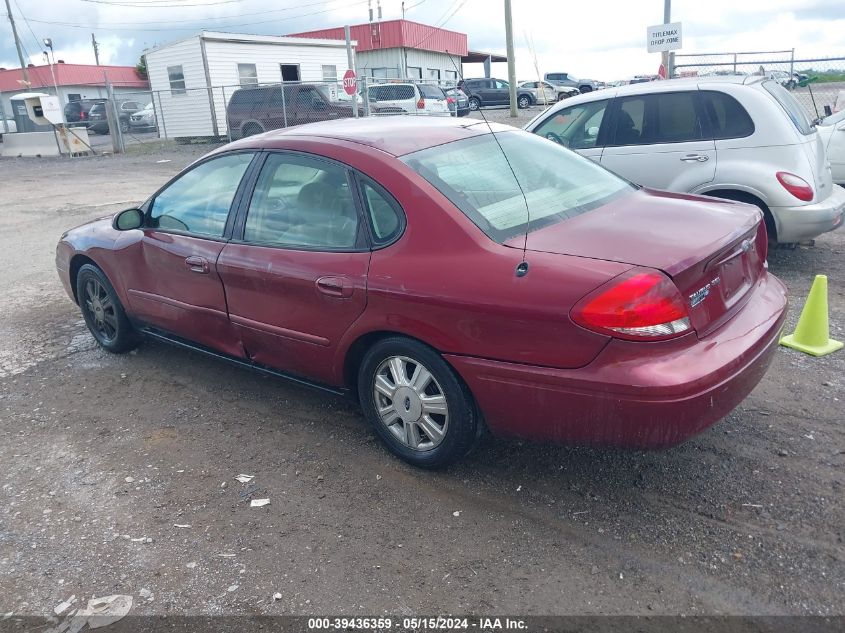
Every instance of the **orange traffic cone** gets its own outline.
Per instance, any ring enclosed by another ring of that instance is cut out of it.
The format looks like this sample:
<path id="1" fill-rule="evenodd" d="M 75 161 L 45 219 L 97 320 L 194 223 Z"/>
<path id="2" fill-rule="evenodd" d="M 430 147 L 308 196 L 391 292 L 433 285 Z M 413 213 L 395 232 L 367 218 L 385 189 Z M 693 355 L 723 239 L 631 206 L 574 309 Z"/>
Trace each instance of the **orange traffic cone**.
<path id="1" fill-rule="evenodd" d="M 806 353 L 815 356 L 823 356 L 843 348 L 843 343 L 829 338 L 827 277 L 823 275 L 817 275 L 811 288 L 794 333 L 784 337 L 780 340 L 780 344 Z"/>

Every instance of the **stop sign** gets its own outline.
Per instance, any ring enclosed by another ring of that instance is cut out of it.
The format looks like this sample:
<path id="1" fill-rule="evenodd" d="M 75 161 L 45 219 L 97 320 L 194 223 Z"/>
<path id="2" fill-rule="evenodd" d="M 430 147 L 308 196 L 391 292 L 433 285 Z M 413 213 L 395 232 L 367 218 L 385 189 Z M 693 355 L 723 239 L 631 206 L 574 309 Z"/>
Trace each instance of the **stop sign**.
<path id="1" fill-rule="evenodd" d="M 343 88 L 346 93 L 350 96 L 356 94 L 356 74 L 352 69 L 348 69 L 345 73 L 343 77 Z"/>

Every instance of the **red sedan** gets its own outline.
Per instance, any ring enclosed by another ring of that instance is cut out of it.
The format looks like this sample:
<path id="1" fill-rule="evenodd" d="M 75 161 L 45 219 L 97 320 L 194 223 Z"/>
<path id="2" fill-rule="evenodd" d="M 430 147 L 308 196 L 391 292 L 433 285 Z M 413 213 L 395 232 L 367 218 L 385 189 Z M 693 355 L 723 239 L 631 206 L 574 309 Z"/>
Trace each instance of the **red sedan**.
<path id="1" fill-rule="evenodd" d="M 69 295 L 78 303 L 94 338 L 109 352 L 126 352 L 147 335 L 355 398 L 391 452 L 416 465 L 436 468 L 465 455 L 485 426 L 495 433 L 559 441 L 642 447 L 672 446 L 712 425 L 737 405 L 761 379 L 774 354 L 785 316 L 786 291 L 766 267 L 767 239 L 760 211 L 750 205 L 640 189 L 556 144 L 513 128 L 466 120 L 417 117 L 334 121 L 267 133 L 227 145 L 188 167 L 140 206 L 66 232 L 57 248 L 57 269 Z"/>

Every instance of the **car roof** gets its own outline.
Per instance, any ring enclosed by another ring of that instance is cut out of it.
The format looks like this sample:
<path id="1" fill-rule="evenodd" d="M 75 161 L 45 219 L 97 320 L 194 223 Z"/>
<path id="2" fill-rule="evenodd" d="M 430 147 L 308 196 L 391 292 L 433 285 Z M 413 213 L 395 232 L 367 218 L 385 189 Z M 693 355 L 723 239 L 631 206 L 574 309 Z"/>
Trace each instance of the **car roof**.
<path id="1" fill-rule="evenodd" d="M 519 130 L 511 126 L 472 119 L 460 119 L 453 117 L 363 117 L 342 119 L 314 123 L 276 130 L 236 142 L 238 148 L 254 147 L 259 148 L 270 148 L 283 145 L 279 141 L 305 137 L 330 141 L 340 140 L 369 146 L 396 156 L 400 156 L 431 147 L 488 133 L 492 130 L 498 133 Z"/>

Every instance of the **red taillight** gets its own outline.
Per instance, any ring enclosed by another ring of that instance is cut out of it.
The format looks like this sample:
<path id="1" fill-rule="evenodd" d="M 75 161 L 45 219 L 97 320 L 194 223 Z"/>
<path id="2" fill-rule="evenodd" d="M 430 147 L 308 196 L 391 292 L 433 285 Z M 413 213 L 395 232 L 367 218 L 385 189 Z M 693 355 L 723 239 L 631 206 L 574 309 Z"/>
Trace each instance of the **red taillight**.
<path id="1" fill-rule="evenodd" d="M 659 340 L 677 336 L 691 329 L 687 310 L 679 291 L 670 279 L 656 270 L 641 268 L 623 274 L 584 298 L 572 309 L 571 318 L 583 327 L 619 338 L 634 340 Z"/>
<path id="2" fill-rule="evenodd" d="M 417 103 L 417 108 L 420 109 L 424 109 L 425 107 L 425 102 L 424 98 L 421 97 Z"/>
<path id="3" fill-rule="evenodd" d="M 777 172 L 776 176 L 781 185 L 792 195 L 802 201 L 812 201 L 814 194 L 812 187 L 803 179 L 798 176 L 788 172 Z"/>
<path id="4" fill-rule="evenodd" d="M 83 120 L 87 118 L 88 114 L 87 112 L 83 111 L 81 111 L 80 114 L 80 120 Z"/>
<path id="5" fill-rule="evenodd" d="M 455 99 L 453 97 L 449 96 L 448 98 L 447 96 L 447 103 L 451 104 L 455 103 Z"/>

